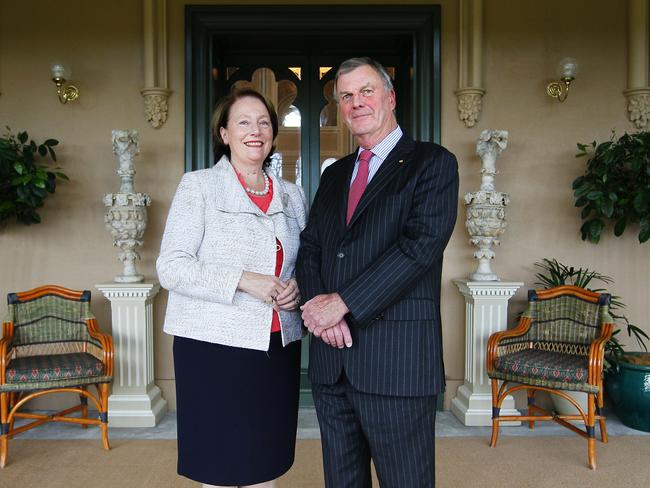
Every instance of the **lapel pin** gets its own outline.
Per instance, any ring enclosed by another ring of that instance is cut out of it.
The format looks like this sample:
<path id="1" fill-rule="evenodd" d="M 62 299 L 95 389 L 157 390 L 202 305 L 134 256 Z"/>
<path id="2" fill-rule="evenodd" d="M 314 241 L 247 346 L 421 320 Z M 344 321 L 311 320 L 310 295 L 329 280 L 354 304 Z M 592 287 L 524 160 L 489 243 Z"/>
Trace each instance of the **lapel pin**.
<path id="1" fill-rule="evenodd" d="M 401 158 L 398 162 L 399 164 L 403 164 L 404 162 L 403 158 L 402 160 Z"/>

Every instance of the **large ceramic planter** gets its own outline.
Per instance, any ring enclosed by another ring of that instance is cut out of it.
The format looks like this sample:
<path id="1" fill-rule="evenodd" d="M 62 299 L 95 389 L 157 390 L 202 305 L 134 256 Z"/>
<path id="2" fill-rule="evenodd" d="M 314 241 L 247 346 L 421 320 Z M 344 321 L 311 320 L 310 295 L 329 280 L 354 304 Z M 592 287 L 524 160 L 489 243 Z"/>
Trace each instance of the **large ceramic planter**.
<path id="1" fill-rule="evenodd" d="M 614 367 L 605 377 L 605 388 L 616 414 L 623 424 L 635 429 L 650 432 L 650 366 L 623 362 L 619 362 L 617 372 Z M 626 356 L 639 356 L 646 353 L 625 353 Z"/>
<path id="2" fill-rule="evenodd" d="M 580 413 L 572 403 L 559 395 L 551 394 L 550 397 L 554 407 L 555 412 L 562 415 L 579 415 Z M 578 403 L 586 414 L 588 410 L 588 397 L 587 393 L 574 391 L 562 390 L 565 393 L 572 397 Z"/>

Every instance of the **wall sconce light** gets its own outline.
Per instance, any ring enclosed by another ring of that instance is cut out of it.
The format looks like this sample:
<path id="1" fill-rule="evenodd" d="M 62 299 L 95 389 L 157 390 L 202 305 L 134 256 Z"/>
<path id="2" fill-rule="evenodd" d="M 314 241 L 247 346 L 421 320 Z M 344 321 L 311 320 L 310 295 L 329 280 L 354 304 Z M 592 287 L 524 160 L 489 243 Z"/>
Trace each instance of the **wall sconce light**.
<path id="1" fill-rule="evenodd" d="M 65 85 L 66 80 L 71 77 L 71 72 L 69 68 L 63 64 L 58 62 L 52 63 L 50 68 L 53 82 L 54 82 L 57 88 L 57 93 L 59 100 L 62 104 L 66 104 L 67 102 L 76 100 L 79 96 L 79 91 L 77 87 L 73 85 Z"/>
<path id="2" fill-rule="evenodd" d="M 567 57 L 560 60 L 557 70 L 558 70 L 559 81 L 553 81 L 547 85 L 546 91 L 549 96 L 556 99 L 560 102 L 566 101 L 571 83 L 575 78 L 578 71 L 578 62 L 573 58 Z"/>

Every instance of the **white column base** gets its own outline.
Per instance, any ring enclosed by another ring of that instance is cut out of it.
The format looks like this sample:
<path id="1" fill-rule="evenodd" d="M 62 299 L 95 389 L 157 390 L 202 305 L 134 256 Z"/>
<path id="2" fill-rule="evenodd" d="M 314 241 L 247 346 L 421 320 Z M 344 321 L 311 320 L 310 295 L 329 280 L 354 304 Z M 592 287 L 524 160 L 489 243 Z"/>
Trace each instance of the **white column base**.
<path id="1" fill-rule="evenodd" d="M 451 407 L 452 413 L 466 426 L 492 426 L 492 402 L 491 393 L 473 393 L 465 384 L 458 388 L 456 397 L 452 400 Z M 515 407 L 514 398 L 509 395 L 503 402 L 500 411 L 501 415 L 518 416 L 522 414 Z M 514 421 L 510 422 L 500 422 L 500 426 L 517 426 L 521 425 L 521 421 Z"/>
<path id="2" fill-rule="evenodd" d="M 153 385 L 146 394 L 123 394 L 125 395 L 114 394 L 109 396 L 108 406 L 109 410 L 109 427 L 154 427 L 161 421 L 167 410 L 167 401 L 162 397 L 159 387 Z"/>
<path id="3" fill-rule="evenodd" d="M 482 281 L 472 281 L 465 279 L 453 280 L 465 298 L 465 375 L 463 385 L 458 389 L 456 397 L 452 400 L 451 411 L 466 426 L 492 426 L 492 418 L 491 381 L 487 375 L 486 367 L 488 338 L 495 332 L 507 330 L 507 317 L 508 301 L 524 283 L 518 282 Z M 514 399 L 510 396 L 502 403 L 501 414 L 519 416 L 520 412 L 514 408 Z M 503 425 L 522 425 L 519 421 L 503 422 Z"/>
<path id="4" fill-rule="evenodd" d="M 114 345 L 114 366 L 112 392 L 108 401 L 108 418 L 110 427 L 153 427 L 161 420 L 167 410 L 167 402 L 162 398 L 160 389 L 154 383 L 153 307 L 153 301 L 160 288 L 157 282 L 148 283 L 111 283 L 95 285 L 111 302 L 112 318 L 112 333 Z"/>

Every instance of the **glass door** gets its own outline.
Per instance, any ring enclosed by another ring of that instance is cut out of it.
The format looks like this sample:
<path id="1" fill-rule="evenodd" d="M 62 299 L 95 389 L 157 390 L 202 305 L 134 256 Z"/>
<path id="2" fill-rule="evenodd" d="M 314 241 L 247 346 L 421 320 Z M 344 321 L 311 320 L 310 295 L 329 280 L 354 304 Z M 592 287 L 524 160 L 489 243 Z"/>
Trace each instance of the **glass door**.
<path id="1" fill-rule="evenodd" d="M 331 55 L 313 54 L 314 49 L 304 45 L 304 53 L 283 54 L 275 52 L 250 54 L 239 49 L 227 49 L 222 45 L 214 50 L 215 55 L 212 74 L 213 92 L 213 104 L 222 96 L 239 87 L 252 87 L 267 97 L 277 109 L 279 121 L 279 131 L 271 169 L 279 176 L 303 187 L 310 202 L 317 189 L 321 173 L 330 164 L 355 150 L 356 143 L 341 119 L 334 94 L 334 77 L 340 62 L 355 55 L 356 51 L 341 49 Z M 388 53 L 375 53 L 371 51 L 364 53 L 374 57 L 385 65 L 393 81 L 398 98 L 397 114 L 404 131 L 409 132 L 411 125 L 409 117 L 411 60 L 409 55 L 398 56 Z M 312 405 L 312 399 L 307 375 L 310 336 L 303 338 L 301 365 L 301 405 Z"/>

